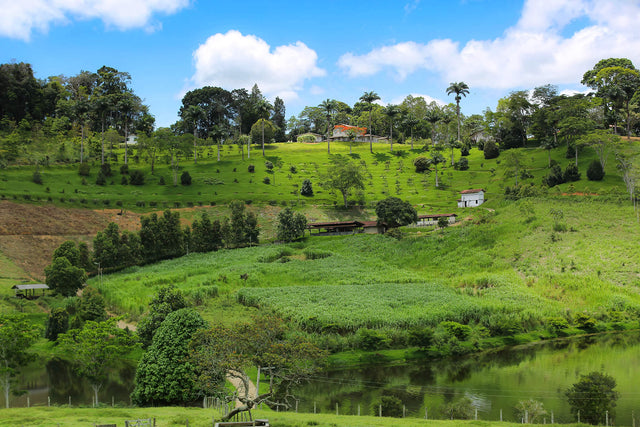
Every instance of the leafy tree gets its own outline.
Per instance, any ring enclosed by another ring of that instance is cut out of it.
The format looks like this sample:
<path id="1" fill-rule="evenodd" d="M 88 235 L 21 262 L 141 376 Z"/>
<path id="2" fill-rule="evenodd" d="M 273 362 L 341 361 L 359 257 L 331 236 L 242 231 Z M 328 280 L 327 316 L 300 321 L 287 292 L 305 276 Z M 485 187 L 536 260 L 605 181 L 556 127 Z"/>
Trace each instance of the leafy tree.
<path id="1" fill-rule="evenodd" d="M 185 186 L 191 185 L 192 181 L 192 179 L 188 171 L 184 171 L 181 175 L 181 184 Z"/>
<path id="2" fill-rule="evenodd" d="M 82 267 L 80 264 L 80 253 L 74 241 L 69 240 L 62 243 L 54 252 L 52 256 L 52 259 L 63 257 L 67 258 L 73 266 Z"/>
<path id="3" fill-rule="evenodd" d="M 485 142 L 483 152 L 484 150 L 484 157 L 486 160 L 496 158 L 500 155 L 500 151 L 498 147 L 494 141 L 490 140 Z"/>
<path id="4" fill-rule="evenodd" d="M 283 320 L 270 316 L 253 317 L 251 322 L 236 324 L 232 326 L 215 325 L 212 329 L 198 332 L 192 341 L 190 362 L 198 367 L 197 385 L 209 395 L 223 395 L 229 400 L 237 398 L 241 404 L 231 411 L 223 420 L 227 420 L 239 413 L 249 411 L 263 402 L 273 406 L 291 408 L 293 402 L 292 387 L 300 383 L 316 371 L 324 360 L 326 353 L 314 345 L 299 338 L 287 339 Z M 246 373 L 251 367 L 268 367 L 269 377 L 269 390 L 254 397 L 249 396 L 249 378 Z M 224 386 L 224 377 L 225 373 L 239 380 L 244 386 L 238 396 L 229 396 L 229 392 Z"/>
<path id="5" fill-rule="evenodd" d="M 371 92 L 366 92 L 359 98 L 361 102 L 366 103 L 369 107 L 368 112 L 369 110 L 369 121 L 368 128 L 370 144 L 370 153 L 373 153 L 372 144 L 372 133 L 371 120 L 372 116 L 373 104 L 376 100 L 380 100 L 379 95 L 373 91 L 369 91 Z"/>
<path id="6" fill-rule="evenodd" d="M 82 296 L 79 300 L 77 310 L 78 317 L 83 321 L 103 321 L 107 319 L 106 305 L 103 297 L 97 290 L 91 287 L 88 287 L 83 290 Z"/>
<path id="7" fill-rule="evenodd" d="M 195 219 L 192 225 L 193 252 L 209 252 L 219 249 L 222 245 L 221 225 L 219 220 L 215 220 L 212 224 L 206 212 L 202 212 L 200 220 Z"/>
<path id="8" fill-rule="evenodd" d="M 133 185 L 139 186 L 144 185 L 145 180 L 144 173 L 140 170 L 133 170 L 132 172 L 131 170 L 129 182 L 132 186 Z"/>
<path id="9" fill-rule="evenodd" d="M 448 218 L 444 217 L 439 217 L 437 223 L 438 228 L 442 229 L 447 227 L 449 226 L 449 222 Z"/>
<path id="10" fill-rule="evenodd" d="M 138 264 L 141 258 L 142 249 L 139 235 L 128 231 L 120 232 L 118 225 L 114 223 L 109 223 L 104 231 L 98 232 L 93 242 L 94 250 L 93 256 L 94 262 L 99 264 L 100 268 L 113 269 L 121 268 Z"/>
<path id="11" fill-rule="evenodd" d="M 301 195 L 308 197 L 314 196 L 313 195 L 313 190 L 311 181 L 308 179 L 304 179 L 302 183 L 301 190 Z"/>
<path id="12" fill-rule="evenodd" d="M 404 416 L 403 409 L 403 403 L 398 397 L 394 396 L 386 396 L 382 395 L 378 404 L 379 405 L 375 405 L 374 411 L 375 413 L 375 408 L 381 408 L 383 416 L 387 417 L 391 417 L 400 418 Z"/>
<path id="13" fill-rule="evenodd" d="M 332 159 L 332 165 L 328 167 L 324 185 L 330 188 L 338 191 L 342 194 L 345 208 L 347 208 L 347 198 L 353 188 L 364 189 L 364 177 L 360 167 L 354 163 L 337 156 Z"/>
<path id="14" fill-rule="evenodd" d="M 515 186 L 518 186 L 518 178 L 520 174 L 520 170 L 524 167 L 524 159 L 522 153 L 515 149 L 507 151 L 505 155 L 505 160 L 504 160 L 506 168 L 505 171 L 505 175 L 515 176 Z"/>
<path id="15" fill-rule="evenodd" d="M 251 128 L 250 137 L 251 135 L 251 142 L 254 144 L 259 144 L 263 140 L 270 141 L 274 139 L 276 128 L 271 121 L 264 119 L 259 119 Z"/>
<path id="16" fill-rule="evenodd" d="M 319 107 L 323 110 L 326 116 L 327 126 L 326 131 L 328 147 L 328 154 L 330 154 L 330 142 L 332 127 L 332 120 L 337 110 L 337 101 L 330 99 L 326 99 L 321 103 Z"/>
<path id="17" fill-rule="evenodd" d="M 564 172 L 564 182 L 572 182 L 577 181 L 579 180 L 581 175 L 576 165 L 574 164 L 568 164 Z"/>
<path id="18" fill-rule="evenodd" d="M 143 318 L 138 325 L 137 333 L 143 348 L 147 348 L 151 345 L 154 334 L 168 315 L 172 312 L 189 307 L 181 291 L 173 285 L 161 288 L 153 298 L 149 305 L 149 314 Z"/>
<path id="19" fill-rule="evenodd" d="M 65 257 L 60 257 L 58 258 L 54 258 L 52 263 L 45 268 L 46 284 L 58 293 L 66 297 L 73 296 L 83 285 L 87 278 L 86 272 L 81 268 L 72 265 L 70 261 Z"/>
<path id="20" fill-rule="evenodd" d="M 415 168 L 415 173 L 420 173 L 425 171 L 429 169 L 430 162 L 429 159 L 423 156 L 419 156 L 414 159 L 413 163 Z"/>
<path id="21" fill-rule="evenodd" d="M 396 197 L 389 197 L 376 203 L 375 211 L 379 222 L 383 222 L 393 228 L 408 225 L 414 223 L 418 220 L 417 213 L 415 209 L 408 201 L 404 201 Z"/>
<path id="22" fill-rule="evenodd" d="M 587 176 L 590 181 L 601 181 L 604 177 L 605 174 L 601 164 L 598 160 L 593 160 L 590 164 L 587 170 Z"/>
<path id="23" fill-rule="evenodd" d="M 176 405 L 192 403 L 201 398 L 202 394 L 196 387 L 195 379 L 197 374 L 197 369 L 195 364 L 189 360 L 189 351 L 188 344 L 192 337 L 197 331 L 206 327 L 206 323 L 196 310 L 189 308 L 184 308 L 179 310 L 169 313 L 154 335 L 151 345 L 141 358 L 136 371 L 135 386 L 131 396 L 133 403 L 140 406 L 157 405 Z"/>
<path id="24" fill-rule="evenodd" d="M 619 394 L 614 390 L 616 386 L 616 382 L 614 378 L 606 374 L 598 372 L 593 372 L 581 376 L 579 381 L 571 386 L 565 393 L 571 408 L 572 414 L 576 415 L 580 412 L 580 421 L 595 425 L 598 424 L 604 424 L 607 412 L 612 416 Z"/>
<path id="25" fill-rule="evenodd" d="M 271 129 L 271 137 L 268 139 L 271 140 L 275 134 L 276 129 L 271 122 L 267 120 L 270 112 L 272 108 L 269 102 L 262 98 L 257 101 L 255 108 L 257 114 L 260 119 L 256 124 L 260 123 L 261 133 L 261 140 L 262 152 L 263 158 L 265 155 L 265 150 L 264 146 L 265 142 L 265 124 L 268 123 Z M 254 131 L 252 126 L 252 140 L 253 138 Z"/>
<path id="26" fill-rule="evenodd" d="M 616 146 L 620 141 L 620 137 L 605 130 L 594 130 L 581 138 L 580 144 L 592 147 L 597 155 L 603 171 L 605 169 L 609 154 L 614 150 Z"/>
<path id="27" fill-rule="evenodd" d="M 57 307 L 52 309 L 49 315 L 47 322 L 45 333 L 45 338 L 51 341 L 56 341 L 59 334 L 65 333 L 69 328 L 69 314 L 66 309 L 61 307 Z"/>
<path id="28" fill-rule="evenodd" d="M 515 412 L 517 419 L 521 419 L 525 423 L 529 423 L 534 424 L 539 422 L 547 413 L 542 402 L 537 401 L 533 399 L 519 401 L 515 408 Z"/>
<path id="29" fill-rule="evenodd" d="M 395 119 L 400 113 L 400 111 L 397 106 L 389 104 L 385 109 L 384 112 L 387 117 L 389 122 L 390 136 L 390 151 L 393 151 L 393 128 Z"/>
<path id="30" fill-rule="evenodd" d="M 169 210 L 165 210 L 162 217 L 159 217 L 154 213 L 149 216 L 145 216 L 141 217 L 141 227 L 139 235 L 142 256 L 145 262 L 153 262 L 164 259 L 169 259 L 181 256 L 185 253 L 184 242 L 184 235 L 180 223 L 180 217 L 179 212 L 172 212 Z"/>
<path id="31" fill-rule="evenodd" d="M 134 346 L 134 341 L 128 332 L 117 327 L 118 318 L 112 318 L 103 322 L 87 321 L 82 329 L 73 329 L 59 336 L 58 341 L 61 347 L 67 351 L 71 358 L 75 369 L 80 376 L 86 378 L 91 385 L 94 393 L 94 402 L 98 403 L 98 392 L 107 378 L 109 369 L 124 355 L 130 352 Z"/>
<path id="32" fill-rule="evenodd" d="M 456 419 L 459 420 L 467 420 L 472 418 L 474 414 L 473 402 L 469 397 L 465 396 L 455 401 L 450 402 L 445 405 L 443 409 L 443 414 L 448 417 L 452 420 Z"/>
<path id="33" fill-rule="evenodd" d="M 430 164 L 434 165 L 435 171 L 435 185 L 437 189 L 439 186 L 438 168 L 438 164 L 446 162 L 445 161 L 445 160 L 441 153 L 437 150 L 433 149 L 435 150 L 431 152 L 431 155 L 429 159 L 428 159 Z"/>
<path id="34" fill-rule="evenodd" d="M 446 91 L 447 95 L 452 95 L 450 94 L 455 93 L 456 108 L 457 122 L 457 141 L 461 141 L 460 123 L 460 107 L 461 95 L 466 97 L 469 92 L 469 87 L 466 83 L 462 82 L 455 82 L 450 84 Z"/>
<path id="35" fill-rule="evenodd" d="M 423 351 L 429 348 L 433 343 L 433 338 L 434 334 L 432 329 L 427 327 L 421 328 L 415 328 L 409 331 L 409 335 L 408 342 L 409 345 L 418 347 Z"/>
<path id="36" fill-rule="evenodd" d="M 286 111 L 284 101 L 280 97 L 276 97 L 274 101 L 273 109 L 273 113 L 271 119 L 276 127 L 276 131 L 274 137 L 277 142 L 281 142 L 286 140 L 285 134 L 286 126 L 286 122 L 285 117 Z"/>
<path id="37" fill-rule="evenodd" d="M 288 242 L 295 240 L 304 235 L 307 223 L 306 217 L 300 213 L 294 213 L 292 209 L 287 207 L 278 214 L 277 231 L 277 239 L 281 241 Z"/>
<path id="38" fill-rule="evenodd" d="M 543 183 L 549 187 L 553 187 L 560 184 L 564 183 L 564 175 L 560 166 L 556 164 L 551 169 L 548 175 L 543 179 Z"/>
<path id="39" fill-rule="evenodd" d="M 29 348 L 38 338 L 40 334 L 40 328 L 36 325 L 31 324 L 28 320 L 26 315 L 14 315 L 0 314 L 0 383 L 3 389 L 4 393 L 6 408 L 9 408 L 9 395 L 12 385 L 12 379 L 17 374 L 17 370 L 35 358 L 29 352 Z"/>

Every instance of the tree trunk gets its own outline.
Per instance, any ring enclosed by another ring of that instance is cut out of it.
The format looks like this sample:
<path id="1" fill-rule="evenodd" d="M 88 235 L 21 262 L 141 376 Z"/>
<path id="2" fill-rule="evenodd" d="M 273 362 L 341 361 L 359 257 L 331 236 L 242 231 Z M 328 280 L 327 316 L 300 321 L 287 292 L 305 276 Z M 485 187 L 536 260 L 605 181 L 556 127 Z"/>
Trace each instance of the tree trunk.
<path id="1" fill-rule="evenodd" d="M 9 395 L 11 383 L 10 375 L 8 371 L 4 374 L 3 383 L 4 392 L 5 400 L 5 407 L 7 408 L 11 407 L 9 405 Z M 7 365 L 6 369 L 9 369 Z"/>
<path id="2" fill-rule="evenodd" d="M 413 128 L 412 126 L 410 130 L 411 138 L 411 150 L 415 149 L 414 148 L 413 132 Z"/>
<path id="3" fill-rule="evenodd" d="M 197 133 L 195 120 L 194 122 L 194 164 L 197 164 Z"/>
<path id="4" fill-rule="evenodd" d="M 80 157 L 80 161 L 81 165 L 83 163 L 84 145 L 84 135 L 85 137 L 84 130 L 84 123 L 81 127 L 81 146 Z"/>
<path id="5" fill-rule="evenodd" d="M 94 398 L 95 406 L 97 407 L 99 403 L 98 398 L 98 392 L 101 387 L 101 385 L 99 384 L 91 384 L 91 386 L 94 392 Z"/>
<path id="6" fill-rule="evenodd" d="M 345 208 L 348 208 L 347 199 L 347 191 L 341 191 L 343 196 L 344 204 Z"/>
<path id="7" fill-rule="evenodd" d="M 128 156 L 127 149 L 128 129 L 128 125 L 126 121 L 125 122 L 125 149 L 124 162 L 125 166 L 128 162 L 128 159 L 127 154 Z"/>
<path id="8" fill-rule="evenodd" d="M 391 125 L 390 128 L 390 151 L 393 152 L 393 125 Z"/>
<path id="9" fill-rule="evenodd" d="M 437 189 L 439 187 L 438 178 L 438 173 L 437 164 L 435 164 L 435 185 Z"/>
<path id="10" fill-rule="evenodd" d="M 249 161 L 250 157 L 250 152 L 251 138 L 248 139 L 247 147 L 248 151 L 247 149 L 247 158 Z"/>
<path id="11" fill-rule="evenodd" d="M 457 101 L 457 141 L 460 141 L 460 111 L 459 100 L 455 100 Z M 458 96 L 459 98 L 459 95 Z"/>
<path id="12" fill-rule="evenodd" d="M 102 139 L 101 144 L 101 162 L 102 166 L 105 162 L 104 161 L 105 148 L 104 150 L 104 116 L 102 119 L 101 138 Z"/>
<path id="13" fill-rule="evenodd" d="M 220 159 L 220 142 L 218 139 L 217 150 L 217 160 L 219 163 Z"/>
<path id="14" fill-rule="evenodd" d="M 550 170 L 551 166 L 551 154 L 550 156 L 551 151 L 550 149 L 546 150 L 548 151 L 548 167 Z"/>
<path id="15" fill-rule="evenodd" d="M 177 186 L 177 163 L 178 162 L 174 163 L 174 152 L 172 152 L 171 157 L 171 165 L 173 173 L 173 181 L 174 187 Z"/>
<path id="16" fill-rule="evenodd" d="M 370 153 L 373 154 L 372 143 L 372 135 L 371 122 L 371 118 L 372 110 L 370 107 L 369 116 L 369 129 L 368 129 L 370 137 L 369 136 L 370 144 Z"/>
<path id="17" fill-rule="evenodd" d="M 575 149 L 575 164 L 577 168 L 578 165 L 578 146 L 576 142 Z"/>
<path id="18" fill-rule="evenodd" d="M 262 151 L 263 157 L 265 156 L 264 139 L 264 119 L 262 119 Z"/>

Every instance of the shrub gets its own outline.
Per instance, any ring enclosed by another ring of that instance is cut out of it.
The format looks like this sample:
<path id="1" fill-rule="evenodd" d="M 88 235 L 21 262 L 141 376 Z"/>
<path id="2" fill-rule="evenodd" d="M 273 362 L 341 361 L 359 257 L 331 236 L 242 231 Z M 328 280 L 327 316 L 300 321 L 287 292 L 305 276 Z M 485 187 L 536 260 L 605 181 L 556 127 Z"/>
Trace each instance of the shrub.
<path id="1" fill-rule="evenodd" d="M 593 160 L 590 164 L 587 170 L 587 176 L 588 180 L 595 181 L 601 181 L 604 177 L 605 174 L 601 164 L 598 160 Z"/>
<path id="2" fill-rule="evenodd" d="M 418 173 L 424 172 L 424 171 L 428 170 L 430 163 L 429 159 L 423 156 L 420 156 L 415 158 L 413 163 L 415 168 L 415 171 Z"/>
<path id="3" fill-rule="evenodd" d="M 571 182 L 580 180 L 581 175 L 579 171 L 577 166 L 573 163 L 569 163 L 571 164 L 568 164 L 564 172 L 564 181 L 567 182 Z"/>
<path id="4" fill-rule="evenodd" d="M 384 333 L 382 331 L 364 328 L 360 328 L 356 333 L 357 340 L 360 348 L 366 351 L 372 351 L 382 349 L 388 347 L 391 341 L 389 337 Z"/>
<path id="5" fill-rule="evenodd" d="M 123 164 L 120 168 L 120 174 L 125 175 L 129 173 L 129 168 L 128 164 Z"/>
<path id="6" fill-rule="evenodd" d="M 463 325 L 457 322 L 451 321 L 445 321 L 441 322 L 439 326 L 445 330 L 449 334 L 455 337 L 460 340 L 466 340 L 468 336 L 469 336 L 471 332 L 471 328 L 467 325 Z"/>
<path id="7" fill-rule="evenodd" d="M 102 186 L 106 184 L 106 177 L 101 169 L 98 173 L 97 176 L 96 180 L 96 184 Z"/>
<path id="8" fill-rule="evenodd" d="M 266 184 L 270 184 L 270 178 L 268 177 L 264 177 L 263 179 L 263 183 Z"/>
<path id="9" fill-rule="evenodd" d="M 308 197 L 313 196 L 313 190 L 311 181 L 309 179 L 305 179 L 302 183 L 300 194 Z"/>
<path id="10" fill-rule="evenodd" d="M 555 164 L 557 165 L 552 166 L 550 171 L 548 175 L 543 179 L 543 183 L 549 187 L 553 187 L 560 184 L 564 183 L 564 175 L 559 165 Z"/>
<path id="11" fill-rule="evenodd" d="M 454 169 L 462 171 L 470 169 L 469 168 L 468 160 L 466 157 L 462 157 L 459 161 L 454 164 Z"/>
<path id="12" fill-rule="evenodd" d="M 469 145 L 465 144 L 464 143 L 461 147 L 461 156 L 469 156 L 469 152 L 470 148 Z"/>
<path id="13" fill-rule="evenodd" d="M 186 186 L 191 185 L 192 181 L 192 179 L 188 171 L 184 171 L 181 175 L 181 184 Z"/>
<path id="14" fill-rule="evenodd" d="M 121 185 L 126 185 L 128 184 L 128 180 L 126 176 L 124 174 L 121 178 Z"/>
<path id="15" fill-rule="evenodd" d="M 427 327 L 422 328 L 418 328 L 412 329 L 409 333 L 408 344 L 412 346 L 418 347 L 423 350 L 427 349 L 429 347 L 433 344 L 433 339 L 434 337 L 433 330 Z"/>
<path id="16" fill-rule="evenodd" d="M 270 161 L 266 161 L 265 164 L 266 169 L 270 171 L 272 170 L 274 166 L 272 162 Z"/>
<path id="17" fill-rule="evenodd" d="M 560 330 L 565 329 L 569 327 L 569 323 L 568 322 L 565 318 L 561 317 L 553 317 L 546 319 L 546 323 L 549 330 L 557 334 Z"/>
<path id="18" fill-rule="evenodd" d="M 255 171 L 255 165 L 251 164 L 249 165 L 248 166 L 248 172 L 250 173 L 254 173 Z"/>
<path id="19" fill-rule="evenodd" d="M 109 177 L 112 176 L 112 172 L 111 167 L 109 163 L 105 163 L 101 165 L 101 171 L 105 177 Z"/>
<path id="20" fill-rule="evenodd" d="M 41 174 L 40 173 L 37 169 L 33 174 L 32 179 L 33 182 L 40 185 L 43 183 Z"/>
<path id="21" fill-rule="evenodd" d="M 90 172 L 90 166 L 89 164 L 85 162 L 85 163 L 80 163 L 78 172 L 80 176 L 89 176 Z"/>
<path id="22" fill-rule="evenodd" d="M 574 321 L 576 325 L 579 329 L 587 330 L 591 330 L 595 329 L 596 322 L 594 318 L 586 314 L 582 313 L 576 313 L 574 317 Z"/>
<path id="23" fill-rule="evenodd" d="M 144 185 L 145 178 L 143 172 L 139 170 L 133 170 L 130 175 L 130 184 L 132 185 L 141 186 L 139 185 Z"/>
<path id="24" fill-rule="evenodd" d="M 161 176 L 158 183 L 160 185 L 165 185 L 166 183 L 165 184 L 165 180 L 164 176 Z"/>
<path id="25" fill-rule="evenodd" d="M 489 140 L 485 142 L 484 147 L 484 158 L 487 159 L 493 159 L 499 157 L 500 151 L 497 145 L 494 141 Z"/>
<path id="26" fill-rule="evenodd" d="M 316 140 L 315 136 L 311 135 L 301 135 L 297 136 L 297 142 L 310 143 L 316 142 Z"/>
<path id="27" fill-rule="evenodd" d="M 290 172 L 293 174 L 297 173 L 297 169 L 295 165 L 292 165 L 290 168 Z"/>
<path id="28" fill-rule="evenodd" d="M 403 413 L 404 409 L 402 401 L 398 397 L 392 396 L 381 396 L 380 402 L 372 408 L 377 415 L 376 408 L 378 411 L 381 406 L 382 415 L 385 417 L 392 417 L 399 418 L 403 417 Z"/>

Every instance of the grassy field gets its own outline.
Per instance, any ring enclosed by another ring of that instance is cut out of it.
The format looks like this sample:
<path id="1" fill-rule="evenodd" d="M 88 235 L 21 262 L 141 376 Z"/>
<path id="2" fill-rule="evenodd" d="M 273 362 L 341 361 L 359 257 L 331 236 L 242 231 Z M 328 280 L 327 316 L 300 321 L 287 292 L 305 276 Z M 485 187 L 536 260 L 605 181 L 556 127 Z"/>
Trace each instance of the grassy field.
<path id="1" fill-rule="evenodd" d="M 210 427 L 217 414 L 209 409 L 169 407 L 145 408 L 97 408 L 33 407 L 17 409 L 3 409 L 0 413 L 0 423 L 4 425 L 39 427 L 57 426 L 62 427 L 84 427 L 89 425 L 113 423 L 124 426 L 124 420 L 155 418 L 157 427 L 185 426 L 198 427 Z M 447 420 L 424 420 L 412 418 L 393 418 L 361 416 L 339 416 L 327 414 L 304 414 L 276 412 L 265 410 L 256 410 L 253 415 L 258 419 L 269 419 L 271 426 L 286 427 L 316 426 L 320 427 L 351 426 L 388 427 L 400 425 L 409 427 L 418 426 L 444 426 L 513 427 L 520 424 L 506 422 Z M 579 424 L 561 424 L 566 427 L 577 426 Z"/>

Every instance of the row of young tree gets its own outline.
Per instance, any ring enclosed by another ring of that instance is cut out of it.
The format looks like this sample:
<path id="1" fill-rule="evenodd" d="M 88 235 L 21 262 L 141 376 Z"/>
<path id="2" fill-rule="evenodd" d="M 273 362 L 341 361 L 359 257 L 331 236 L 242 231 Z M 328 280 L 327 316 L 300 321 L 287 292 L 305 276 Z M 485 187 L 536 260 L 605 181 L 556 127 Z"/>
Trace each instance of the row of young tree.
<path id="1" fill-rule="evenodd" d="M 260 232 L 255 214 L 246 210 L 243 202 L 235 201 L 230 204 L 231 215 L 220 220 L 211 220 L 205 212 L 189 226 L 181 226 L 179 213 L 166 210 L 161 217 L 154 213 L 141 218 L 141 227 L 138 232 L 122 231 L 116 223 L 111 223 L 94 237 L 92 253 L 85 243 L 65 242 L 54 251 L 51 264 L 45 268 L 46 284 L 52 289 L 65 296 L 74 296 L 87 280 L 87 271 L 100 273 L 119 270 L 129 266 L 146 264 L 182 256 L 191 252 L 207 252 L 225 248 L 234 248 L 258 244 Z"/>

